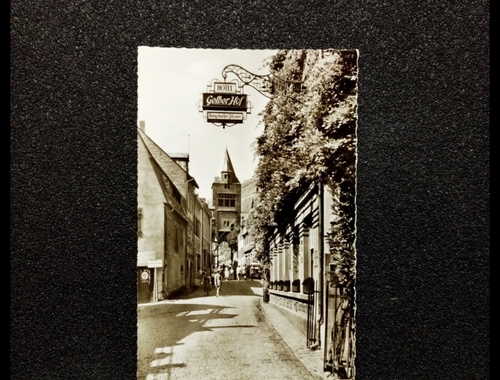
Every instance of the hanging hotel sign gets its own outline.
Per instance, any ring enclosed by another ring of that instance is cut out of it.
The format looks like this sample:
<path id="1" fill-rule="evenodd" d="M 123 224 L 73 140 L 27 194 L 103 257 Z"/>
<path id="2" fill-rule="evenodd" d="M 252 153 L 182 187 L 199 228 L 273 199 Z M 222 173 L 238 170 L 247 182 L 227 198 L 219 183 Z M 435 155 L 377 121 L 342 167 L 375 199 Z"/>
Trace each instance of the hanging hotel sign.
<path id="1" fill-rule="evenodd" d="M 199 111 L 203 113 L 205 119 L 210 123 L 223 128 L 232 126 L 238 124 L 242 124 L 251 110 L 251 104 L 247 99 L 247 95 L 243 93 L 241 85 L 237 81 L 227 82 L 223 82 L 214 78 L 207 87 L 206 92 L 202 93 L 202 99 L 198 102 Z"/>

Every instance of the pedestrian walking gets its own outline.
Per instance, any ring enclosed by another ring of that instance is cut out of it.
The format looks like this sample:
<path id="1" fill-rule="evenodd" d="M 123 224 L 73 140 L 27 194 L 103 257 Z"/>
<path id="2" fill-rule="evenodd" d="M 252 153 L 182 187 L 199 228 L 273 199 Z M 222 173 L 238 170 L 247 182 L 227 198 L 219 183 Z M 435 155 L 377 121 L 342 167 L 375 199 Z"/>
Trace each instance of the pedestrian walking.
<path id="1" fill-rule="evenodd" d="M 202 281 L 205 293 L 205 295 L 209 296 L 210 286 L 210 281 L 211 281 L 209 272 L 207 271 L 209 270 L 205 270 L 203 273 L 202 277 Z"/>
<path id="2" fill-rule="evenodd" d="M 211 283 L 210 290 L 211 290 L 215 287 L 214 280 L 215 275 L 216 271 L 216 270 L 214 267 L 211 272 Z"/>
<path id="3" fill-rule="evenodd" d="M 222 282 L 222 280 L 220 272 L 216 272 L 214 278 L 214 283 L 216 290 L 216 295 L 218 298 L 220 290 Z"/>

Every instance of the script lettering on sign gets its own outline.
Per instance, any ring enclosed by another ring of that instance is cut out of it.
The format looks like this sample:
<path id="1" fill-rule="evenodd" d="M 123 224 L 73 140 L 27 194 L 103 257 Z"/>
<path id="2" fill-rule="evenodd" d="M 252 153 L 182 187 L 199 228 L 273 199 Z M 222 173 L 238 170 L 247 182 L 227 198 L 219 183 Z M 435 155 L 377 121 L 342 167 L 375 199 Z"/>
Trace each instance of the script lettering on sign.
<path id="1" fill-rule="evenodd" d="M 203 110 L 210 110 L 233 111 L 247 111 L 247 94 L 239 95 L 225 94 L 221 94 L 203 93 L 203 104 L 202 106 Z"/>

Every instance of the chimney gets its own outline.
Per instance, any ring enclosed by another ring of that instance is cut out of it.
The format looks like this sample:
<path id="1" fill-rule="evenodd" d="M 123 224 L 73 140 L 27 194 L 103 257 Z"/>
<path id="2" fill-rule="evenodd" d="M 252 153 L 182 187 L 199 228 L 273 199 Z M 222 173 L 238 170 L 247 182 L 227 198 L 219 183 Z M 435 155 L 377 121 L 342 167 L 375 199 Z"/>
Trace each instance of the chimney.
<path id="1" fill-rule="evenodd" d="M 145 133 L 145 121 L 142 120 L 138 123 L 140 123 L 140 130 Z"/>

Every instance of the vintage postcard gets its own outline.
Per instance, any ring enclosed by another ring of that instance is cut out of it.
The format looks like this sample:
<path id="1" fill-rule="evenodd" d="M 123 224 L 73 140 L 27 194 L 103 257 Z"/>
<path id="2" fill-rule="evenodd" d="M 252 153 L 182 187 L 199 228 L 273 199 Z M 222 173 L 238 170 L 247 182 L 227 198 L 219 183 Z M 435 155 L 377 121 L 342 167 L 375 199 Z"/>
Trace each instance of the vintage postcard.
<path id="1" fill-rule="evenodd" d="M 141 46 L 138 50 L 138 72 L 137 167 L 138 173 L 137 230 L 138 380 L 183 379 L 284 379 L 355 379 L 355 323 L 356 223 L 357 101 L 359 52 L 355 50 L 235 50 L 165 48 Z"/>

